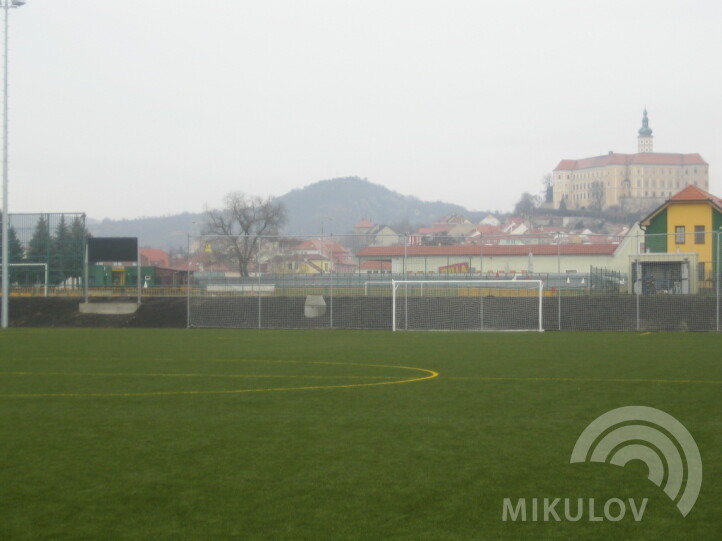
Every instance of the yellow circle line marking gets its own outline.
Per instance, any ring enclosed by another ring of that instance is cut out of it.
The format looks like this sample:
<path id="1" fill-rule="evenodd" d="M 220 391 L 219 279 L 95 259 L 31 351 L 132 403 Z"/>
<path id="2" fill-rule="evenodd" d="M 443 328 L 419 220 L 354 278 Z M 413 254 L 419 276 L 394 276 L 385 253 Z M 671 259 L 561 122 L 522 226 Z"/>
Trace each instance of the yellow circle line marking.
<path id="1" fill-rule="evenodd" d="M 399 376 L 375 376 L 353 375 L 296 375 L 292 374 L 286 375 L 258 374 L 214 374 L 192 373 L 95 373 L 73 372 L 29 372 L 0 372 L 0 376 L 47 376 L 54 377 L 58 376 L 81 377 L 150 377 L 207 378 L 248 378 L 307 379 L 393 379 Z"/>
<path id="2" fill-rule="evenodd" d="M 485 377 L 481 376 L 477 377 L 473 376 L 444 376 L 443 379 L 464 380 L 497 381 L 555 382 L 566 382 L 617 383 L 659 383 L 682 384 L 722 384 L 722 380 L 679 380 L 657 379 L 641 379 L 619 378 L 577 378 L 555 377 Z"/>
<path id="3" fill-rule="evenodd" d="M 350 366 L 355 366 L 381 368 L 390 368 L 415 371 L 424 373 L 424 376 L 399 380 L 395 379 L 388 381 L 378 381 L 367 383 L 355 383 L 331 385 L 320 385 L 293 387 L 286 387 L 251 389 L 209 390 L 166 391 L 115 393 L 41 393 L 33 394 L 29 393 L 0 395 L 0 398 L 38 398 L 61 397 L 135 397 L 158 396 L 200 395 L 236 394 L 247 393 L 331 389 L 352 388 L 411 383 L 433 379 L 440 375 L 435 371 L 421 368 L 390 365 L 351 363 L 317 362 L 311 361 L 272 361 L 254 361 L 258 362 L 269 362 Z M 349 376 L 339 375 L 330 377 L 344 378 Z M 89 374 L 99 376 L 109 374 Z M 133 374 L 137 375 L 147 375 L 145 374 Z M 128 374 L 119 374 L 124 376 Z M 155 374 L 159 376 L 164 374 Z"/>

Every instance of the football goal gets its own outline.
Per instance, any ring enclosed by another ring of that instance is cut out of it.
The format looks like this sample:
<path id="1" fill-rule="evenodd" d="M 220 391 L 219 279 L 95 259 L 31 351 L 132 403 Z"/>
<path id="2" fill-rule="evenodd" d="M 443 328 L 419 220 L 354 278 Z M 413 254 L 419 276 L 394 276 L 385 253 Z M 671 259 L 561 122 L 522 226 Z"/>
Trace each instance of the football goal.
<path id="1" fill-rule="evenodd" d="M 42 288 L 43 296 L 48 297 L 49 272 L 47 263 L 9 263 L 9 267 L 11 272 L 11 281 L 13 278 L 12 271 L 22 272 L 22 281 L 27 282 L 38 288 Z M 22 285 L 22 282 L 21 283 L 16 285 Z M 0 276 L 2 274 L 0 270 Z"/>
<path id="2" fill-rule="evenodd" d="M 391 285 L 392 293 L 392 330 L 479 330 L 502 331 L 542 331 L 543 281 L 539 280 L 393 280 Z"/>

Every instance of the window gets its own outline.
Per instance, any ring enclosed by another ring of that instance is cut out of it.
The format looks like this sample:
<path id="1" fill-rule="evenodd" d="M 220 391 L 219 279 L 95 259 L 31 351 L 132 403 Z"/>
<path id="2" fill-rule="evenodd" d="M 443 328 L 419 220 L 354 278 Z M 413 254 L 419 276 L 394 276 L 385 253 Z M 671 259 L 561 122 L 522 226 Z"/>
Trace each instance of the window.
<path id="1" fill-rule="evenodd" d="M 704 226 L 696 225 L 695 228 L 695 244 L 704 244 L 705 242 L 705 230 Z"/>
<path id="2" fill-rule="evenodd" d="M 678 244 L 684 244 L 686 235 L 685 232 L 685 226 L 675 226 L 675 243 Z"/>

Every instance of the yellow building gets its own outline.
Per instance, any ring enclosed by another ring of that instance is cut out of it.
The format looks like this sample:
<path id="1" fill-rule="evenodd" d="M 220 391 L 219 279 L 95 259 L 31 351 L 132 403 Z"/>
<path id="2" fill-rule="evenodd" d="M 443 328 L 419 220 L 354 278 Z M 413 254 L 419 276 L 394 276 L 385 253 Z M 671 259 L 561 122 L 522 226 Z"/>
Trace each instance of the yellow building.
<path id="1" fill-rule="evenodd" d="M 722 200 L 695 186 L 688 186 L 670 198 L 639 223 L 645 231 L 645 248 L 648 253 L 665 253 L 696 254 L 696 277 L 702 287 L 712 288 L 715 284 L 715 270 L 718 264 L 718 252 L 719 236 L 722 229 Z"/>
<path id="2" fill-rule="evenodd" d="M 699 154 L 653 153 L 653 137 L 645 109 L 641 126 L 638 132 L 638 152 L 634 154 L 623 154 L 611 152 L 605 155 L 575 160 L 563 159 L 553 171 L 553 199 L 555 208 L 559 208 L 562 203 L 569 209 L 586 208 L 604 208 L 619 206 L 631 210 L 650 207 L 661 202 L 687 186 L 696 186 L 707 191 L 709 182 L 709 167 Z"/>
<path id="3" fill-rule="evenodd" d="M 281 274 L 321 274 L 330 272 L 331 268 L 331 263 L 328 257 L 318 254 L 305 255 L 303 254 L 293 254 L 285 256 L 276 256 L 269 262 L 268 271 L 272 273 Z"/>

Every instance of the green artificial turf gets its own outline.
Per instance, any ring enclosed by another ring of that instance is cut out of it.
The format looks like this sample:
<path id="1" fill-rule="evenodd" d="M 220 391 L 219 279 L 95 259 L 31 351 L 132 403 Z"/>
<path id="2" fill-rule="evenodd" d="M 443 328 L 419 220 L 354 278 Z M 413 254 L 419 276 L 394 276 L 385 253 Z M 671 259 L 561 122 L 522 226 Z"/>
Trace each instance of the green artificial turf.
<path id="1" fill-rule="evenodd" d="M 400 333 L 361 331 L 102 330 L 6 329 L 0 336 L 0 539 L 411 539 L 696 539 L 722 539 L 722 336 L 714 334 L 588 333 Z M 624 468 L 598 463 L 569 464 L 576 439 L 590 422 L 611 409 L 632 404 L 660 408 L 679 420 L 694 437 L 703 459 L 703 484 L 697 503 L 686 518 L 648 477 L 645 465 L 635 460 Z M 502 521 L 503 499 L 595 498 L 598 514 L 610 498 L 649 500 L 642 520 L 636 523 L 629 510 L 620 522 L 600 521 Z"/>

